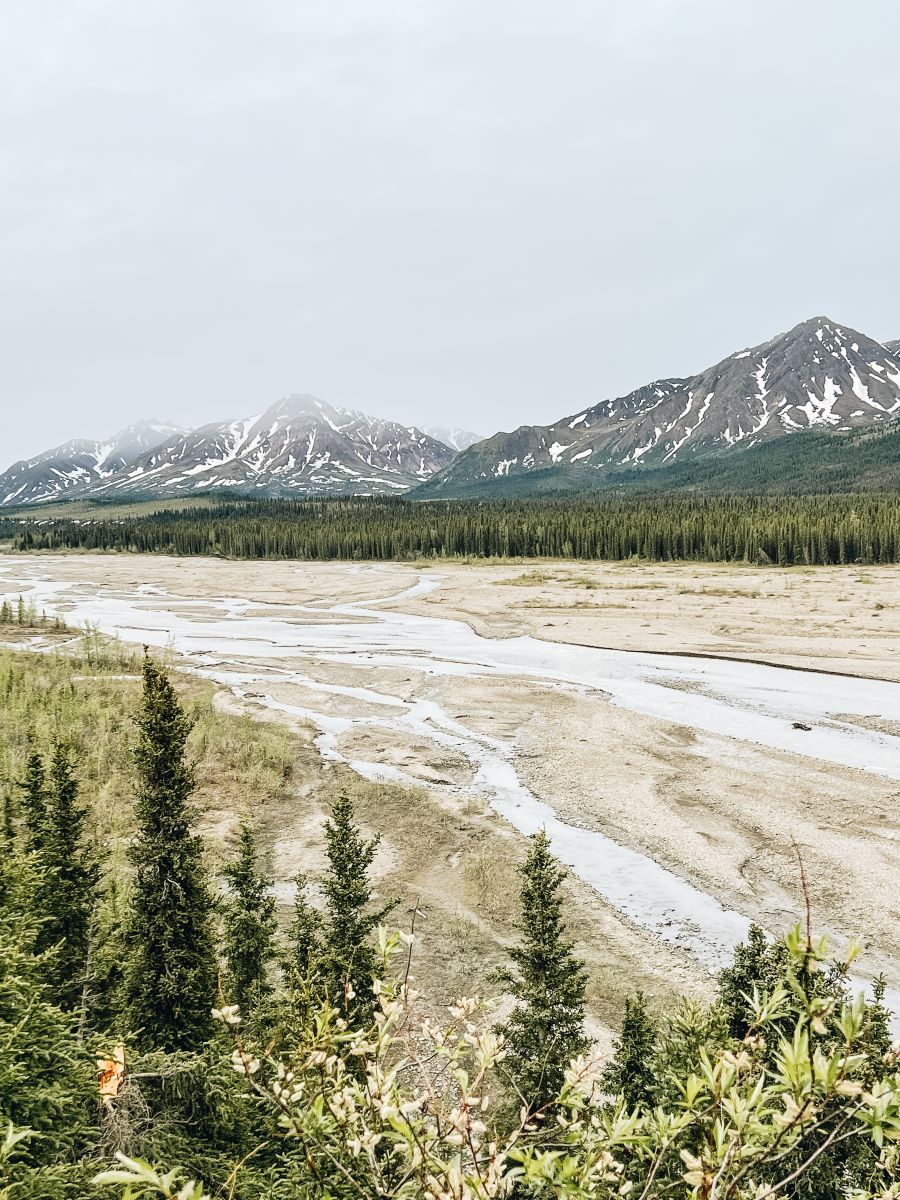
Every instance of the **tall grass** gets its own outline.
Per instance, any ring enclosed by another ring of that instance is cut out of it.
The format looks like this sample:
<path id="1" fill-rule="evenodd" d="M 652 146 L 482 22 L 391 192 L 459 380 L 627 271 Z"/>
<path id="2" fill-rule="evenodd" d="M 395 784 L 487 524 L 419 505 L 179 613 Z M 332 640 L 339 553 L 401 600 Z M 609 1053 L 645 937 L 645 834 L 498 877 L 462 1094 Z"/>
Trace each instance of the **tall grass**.
<path id="1" fill-rule="evenodd" d="M 72 746 L 82 793 L 90 811 L 93 836 L 117 859 L 132 830 L 134 715 L 141 695 L 140 658 L 130 648 L 89 631 L 75 643 L 53 653 L 40 654 L 0 649 L 0 788 L 15 794 L 30 744 L 47 753 L 56 737 Z M 288 790 L 294 769 L 294 747 L 287 729 L 218 711 L 213 704 L 214 684 L 173 672 L 173 678 L 195 723 L 188 748 L 196 769 L 197 786 L 196 803 L 200 813 L 224 809 L 242 814 Z"/>

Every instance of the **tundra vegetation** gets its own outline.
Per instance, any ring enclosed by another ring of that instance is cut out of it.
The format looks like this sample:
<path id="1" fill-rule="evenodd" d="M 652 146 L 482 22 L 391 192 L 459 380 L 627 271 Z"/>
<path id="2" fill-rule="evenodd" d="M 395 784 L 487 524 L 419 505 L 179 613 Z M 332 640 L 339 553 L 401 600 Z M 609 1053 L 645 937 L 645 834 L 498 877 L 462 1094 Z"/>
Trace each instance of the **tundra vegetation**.
<path id="1" fill-rule="evenodd" d="M 421 914 L 402 912 L 373 885 L 378 838 L 362 831 L 348 796 L 334 794 L 316 877 L 298 879 L 293 921 L 280 929 L 246 796 L 279 786 L 290 773 L 290 736 L 278 726 L 255 725 L 249 738 L 241 721 L 215 712 L 205 692 L 184 696 L 165 661 L 136 655 L 92 635 L 57 653 L 1 655 L 0 820 L 0 1196 L 5 1200 L 165 1197 L 169 1200 L 318 1198 L 657 1197 L 895 1200 L 900 1196 L 900 1056 L 892 1047 L 881 989 L 869 1000 L 851 995 L 847 961 L 836 962 L 807 926 L 773 941 L 756 928 L 722 973 L 712 1002 L 687 1001 L 657 1015 L 637 993 L 629 1000 L 614 1051 L 600 1058 L 585 1030 L 586 970 L 567 931 L 561 870 L 543 833 L 533 837 L 519 869 L 518 936 L 496 989 L 503 1002 L 466 994 L 448 1005 L 423 994 L 415 976 Z M 221 802 L 241 810 L 242 822 L 222 862 L 198 833 L 199 800 L 213 779 Z"/>

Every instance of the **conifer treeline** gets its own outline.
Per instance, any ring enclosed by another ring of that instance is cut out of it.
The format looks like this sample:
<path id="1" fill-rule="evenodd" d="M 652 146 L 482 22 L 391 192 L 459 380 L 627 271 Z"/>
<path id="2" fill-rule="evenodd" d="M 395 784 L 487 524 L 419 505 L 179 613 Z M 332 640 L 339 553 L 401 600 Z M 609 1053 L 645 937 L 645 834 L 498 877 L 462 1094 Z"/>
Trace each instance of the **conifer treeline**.
<path id="1" fill-rule="evenodd" d="M 17 550 L 58 549 L 108 550 L 255 559 L 366 560 L 473 557 L 535 557 L 621 560 L 636 557 L 656 561 L 742 561 L 792 565 L 900 562 L 900 495 L 780 496 L 714 495 L 670 496 L 642 495 L 418 503 L 394 497 L 291 501 L 236 501 L 114 520 L 101 516 L 80 522 L 61 518 L 0 521 L 0 538 L 11 539 Z"/>

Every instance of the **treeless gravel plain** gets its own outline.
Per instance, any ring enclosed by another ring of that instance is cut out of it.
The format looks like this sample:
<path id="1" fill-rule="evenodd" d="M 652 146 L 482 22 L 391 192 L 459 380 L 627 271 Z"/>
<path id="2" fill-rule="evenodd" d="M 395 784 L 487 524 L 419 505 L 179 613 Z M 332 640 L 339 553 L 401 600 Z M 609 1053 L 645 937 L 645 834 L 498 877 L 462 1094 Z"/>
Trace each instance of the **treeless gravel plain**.
<path id="1" fill-rule="evenodd" d="M 900 681 L 900 566 L 864 567 L 761 568 L 729 564 L 561 563 L 555 561 L 535 565 L 485 564 L 428 566 L 446 577 L 439 591 L 405 604 L 405 610 L 459 617 L 487 637 L 512 637 L 527 633 L 547 640 L 665 653 L 709 654 Z"/>

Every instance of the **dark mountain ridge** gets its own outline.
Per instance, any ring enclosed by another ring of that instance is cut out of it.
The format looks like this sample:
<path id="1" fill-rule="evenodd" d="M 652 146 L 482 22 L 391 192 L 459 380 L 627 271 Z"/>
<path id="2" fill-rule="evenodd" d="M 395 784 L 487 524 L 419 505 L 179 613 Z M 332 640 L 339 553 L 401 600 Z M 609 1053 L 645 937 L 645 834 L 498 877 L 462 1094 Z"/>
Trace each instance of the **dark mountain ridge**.
<path id="1" fill-rule="evenodd" d="M 900 420 L 872 428 L 836 432 L 814 429 L 747 448 L 695 457 L 661 466 L 610 465 L 596 469 L 579 464 L 546 468 L 500 477 L 483 477 L 455 485 L 451 497 L 455 499 L 515 499 L 540 496 L 546 498 L 589 493 L 691 492 L 742 493 L 762 495 L 793 495 L 900 492 Z M 411 498 L 426 501 L 452 498 L 445 493 L 434 493 L 427 483 L 413 492 Z"/>
<path id="2" fill-rule="evenodd" d="M 593 475 L 620 468 L 652 469 L 713 455 L 751 449 L 811 429 L 839 432 L 870 428 L 891 421 L 900 411 L 900 356 L 886 346 L 823 316 L 803 323 L 761 345 L 736 352 L 693 377 L 661 379 L 550 424 L 523 426 L 511 433 L 499 433 L 462 452 L 418 492 L 422 495 L 451 495 L 470 490 L 480 482 L 548 471 L 589 483 Z"/>

